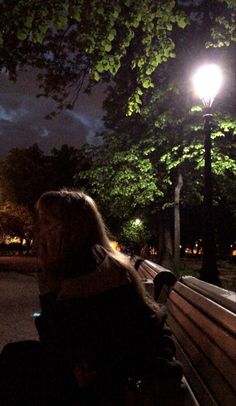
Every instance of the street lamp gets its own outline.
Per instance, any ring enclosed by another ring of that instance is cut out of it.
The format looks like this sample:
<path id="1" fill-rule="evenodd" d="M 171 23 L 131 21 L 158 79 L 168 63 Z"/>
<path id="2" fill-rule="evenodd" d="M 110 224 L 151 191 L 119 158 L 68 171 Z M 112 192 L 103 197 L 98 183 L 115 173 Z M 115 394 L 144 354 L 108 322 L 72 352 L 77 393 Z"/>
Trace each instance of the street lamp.
<path id="1" fill-rule="evenodd" d="M 136 218 L 134 222 L 136 226 L 140 226 L 142 223 L 142 221 L 138 218 Z"/>
<path id="2" fill-rule="evenodd" d="M 193 83 L 196 93 L 202 101 L 204 106 L 204 156 L 205 161 L 204 166 L 204 218 L 203 241 L 203 248 L 202 267 L 200 273 L 200 279 L 212 284 L 220 286 L 221 285 L 216 262 L 216 253 L 214 232 L 213 211 L 213 197 L 212 178 L 211 155 L 211 136 L 212 114 L 211 107 L 216 95 L 219 91 L 222 83 L 222 76 L 220 68 L 214 64 L 210 64 L 202 67 L 197 71 L 193 78 Z"/>

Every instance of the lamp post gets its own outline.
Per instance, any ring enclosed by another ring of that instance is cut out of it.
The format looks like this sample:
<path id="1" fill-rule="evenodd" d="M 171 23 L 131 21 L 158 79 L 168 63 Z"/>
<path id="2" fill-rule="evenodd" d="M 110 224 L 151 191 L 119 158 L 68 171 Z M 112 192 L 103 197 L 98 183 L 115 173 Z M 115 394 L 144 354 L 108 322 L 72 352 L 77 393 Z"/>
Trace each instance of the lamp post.
<path id="1" fill-rule="evenodd" d="M 204 116 L 203 114 L 204 122 L 204 198 L 203 203 L 204 217 L 203 240 L 203 248 L 202 265 L 200 273 L 200 279 L 209 283 L 220 286 L 221 284 L 217 267 L 216 258 L 216 250 L 214 232 L 213 209 L 213 199 L 212 176 L 211 151 L 212 146 L 211 141 L 212 111 L 211 109 L 213 101 L 219 90 L 222 82 L 222 77 L 220 68 L 214 64 L 202 66 L 193 77 L 193 82 L 196 93 L 202 100 L 204 107 Z"/>

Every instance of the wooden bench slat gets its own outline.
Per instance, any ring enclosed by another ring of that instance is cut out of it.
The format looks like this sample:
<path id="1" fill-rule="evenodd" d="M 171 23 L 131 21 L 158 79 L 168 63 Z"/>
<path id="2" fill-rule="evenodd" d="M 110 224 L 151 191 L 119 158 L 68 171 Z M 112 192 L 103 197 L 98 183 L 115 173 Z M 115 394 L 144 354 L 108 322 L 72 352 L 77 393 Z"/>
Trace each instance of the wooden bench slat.
<path id="1" fill-rule="evenodd" d="M 189 318 L 200 327 L 209 338 L 214 342 L 232 359 L 236 360 L 236 338 L 223 329 L 217 322 L 217 324 L 208 318 L 196 308 L 196 307 L 189 303 L 179 295 L 176 292 L 172 291 L 169 301 L 173 301 L 187 316 Z"/>
<path id="2" fill-rule="evenodd" d="M 157 274 L 157 272 L 153 270 L 148 267 L 143 263 L 141 263 L 138 269 L 138 272 L 147 274 L 150 277 L 154 279 Z"/>
<path id="3" fill-rule="evenodd" d="M 209 390 L 213 397 L 213 398 L 218 399 L 215 404 L 224 405 L 225 403 L 225 399 L 227 399 L 227 406 L 235 405 L 235 398 L 236 394 L 220 372 L 207 360 L 199 347 L 197 347 L 189 336 L 187 332 L 183 329 L 175 318 L 170 314 L 168 320 L 168 324 L 172 330 L 174 334 L 178 339 L 179 343 L 184 344 L 186 353 L 188 357 L 191 361 L 194 367 L 205 384 L 205 387 Z M 203 403 L 201 399 L 202 398 L 198 398 L 200 405 L 210 405 L 210 403 Z M 198 396 L 198 389 L 196 388 L 195 396 Z M 205 396 L 209 397 L 206 391 Z M 201 389 L 202 391 L 203 387 L 202 385 Z"/>
<path id="4" fill-rule="evenodd" d="M 133 257 L 131 261 L 131 262 L 137 271 L 141 279 L 148 279 L 146 278 L 154 279 L 157 273 L 157 271 L 155 271 L 145 264 L 145 261 L 141 258 L 137 257 Z"/>
<path id="5" fill-rule="evenodd" d="M 154 279 L 156 275 L 155 273 L 153 276 L 153 274 L 149 272 L 144 268 L 140 267 L 138 271 L 139 275 L 142 275 L 147 278 Z"/>
<path id="6" fill-rule="evenodd" d="M 178 336 L 177 340 L 177 334 L 175 335 L 176 351 L 176 357 L 182 364 L 185 376 L 200 406 L 202 405 L 213 406 L 217 406 L 216 402 L 210 393 L 205 383 L 200 375 L 199 375 L 194 366 L 191 362 L 187 354 L 183 349 Z M 186 333 L 171 314 L 169 314 L 167 323 L 171 328 L 173 332 L 180 332 L 182 338 L 185 337 Z"/>
<path id="7" fill-rule="evenodd" d="M 220 305 L 205 297 L 199 293 L 188 287 L 180 282 L 177 282 L 174 287 L 174 290 L 177 292 L 189 302 L 196 306 L 202 311 L 206 314 L 212 319 L 216 321 L 220 321 L 220 323 L 226 330 L 235 335 L 236 335 L 236 331 L 235 314 L 228 310 L 224 308 Z"/>
<path id="8" fill-rule="evenodd" d="M 184 401 L 184 406 L 200 406 L 199 403 L 196 398 L 190 385 L 190 384 L 189 380 L 188 382 L 185 376 L 183 376 L 182 381 L 186 389 Z M 176 341 L 176 344 L 177 349 L 179 345 Z M 179 358 L 180 360 L 180 355 Z"/>
<path id="9" fill-rule="evenodd" d="M 150 279 L 145 279 L 147 280 L 143 281 L 144 286 L 148 293 L 153 299 L 154 296 L 154 285 L 152 280 Z"/>
<path id="10" fill-rule="evenodd" d="M 148 266 L 154 270 L 158 271 L 157 272 L 167 271 L 171 272 L 169 270 L 158 264 L 152 262 L 148 260 L 145 260 L 146 264 L 148 264 Z"/>
<path id="11" fill-rule="evenodd" d="M 166 270 L 162 267 L 151 262 L 135 256 L 131 260 L 134 266 L 138 273 L 138 274 L 148 291 L 154 299 L 160 303 L 165 304 L 168 297 L 169 293 L 173 286 L 176 281 L 175 275 L 170 271 Z M 150 282 L 151 280 L 153 285 L 152 287 Z"/>
<path id="12" fill-rule="evenodd" d="M 195 354 L 189 354 L 191 360 L 200 374 L 203 374 L 203 369 L 210 363 L 214 369 L 214 373 L 217 374 L 221 373 L 235 392 L 236 397 L 236 365 L 218 346 L 214 344 L 202 330 L 193 322 L 188 317 L 174 302 L 170 302 L 168 307 L 169 311 L 175 318 L 181 326 L 187 333 L 193 344 L 197 349 L 200 343 L 201 347 L 200 352 L 204 352 L 204 357 L 199 358 L 199 355 L 195 356 Z"/>
<path id="13" fill-rule="evenodd" d="M 187 376 L 187 382 L 190 389 L 190 394 L 192 399 L 187 399 L 187 405 L 183 406 L 195 406 L 196 404 L 199 406 L 205 405 L 210 406 L 218 406 L 215 400 L 212 396 L 204 382 L 194 367 L 191 363 L 188 357 L 185 353 L 183 349 L 177 340 L 175 341 L 176 347 L 176 355 L 177 359 L 181 362 L 184 370 L 185 376 L 184 374 L 185 380 Z M 191 396 L 191 392 L 193 392 L 194 397 Z"/>
<path id="14" fill-rule="evenodd" d="M 215 302 L 226 308 L 234 313 L 236 313 L 236 293 L 210 284 L 191 276 L 186 276 L 181 278 L 181 282 L 193 289 L 198 291 L 200 293 L 210 298 Z"/>
<path id="15" fill-rule="evenodd" d="M 182 363 L 187 386 L 187 395 L 184 406 L 219 406 L 223 405 L 232 406 L 236 405 L 236 293 L 219 288 L 190 276 L 182 277 L 178 283 L 174 274 L 168 270 L 152 262 L 137 257 L 132 259 L 134 265 L 142 279 L 143 283 L 148 286 L 146 281 L 149 279 L 154 290 L 154 299 L 158 302 L 167 303 L 168 313 L 167 323 L 170 327 L 176 342 L 176 356 Z"/>

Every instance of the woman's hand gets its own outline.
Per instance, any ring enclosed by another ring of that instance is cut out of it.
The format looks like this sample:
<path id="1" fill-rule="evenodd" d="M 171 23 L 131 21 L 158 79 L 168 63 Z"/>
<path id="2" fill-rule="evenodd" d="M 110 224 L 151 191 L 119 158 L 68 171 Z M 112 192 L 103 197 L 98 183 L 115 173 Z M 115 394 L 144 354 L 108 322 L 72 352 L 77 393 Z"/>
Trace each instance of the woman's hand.
<path id="1" fill-rule="evenodd" d="M 56 224 L 51 227 L 39 233 L 38 249 L 38 257 L 41 264 L 42 268 L 47 268 L 62 261 L 64 252 L 64 242 L 62 228 L 60 224 Z"/>
<path id="2" fill-rule="evenodd" d="M 60 224 L 56 224 L 39 233 L 38 250 L 38 257 L 40 264 L 41 268 L 38 274 L 38 282 L 40 294 L 45 294 L 50 292 L 59 290 L 62 278 L 62 266 L 64 251 L 64 241 L 63 237 L 62 228 Z"/>

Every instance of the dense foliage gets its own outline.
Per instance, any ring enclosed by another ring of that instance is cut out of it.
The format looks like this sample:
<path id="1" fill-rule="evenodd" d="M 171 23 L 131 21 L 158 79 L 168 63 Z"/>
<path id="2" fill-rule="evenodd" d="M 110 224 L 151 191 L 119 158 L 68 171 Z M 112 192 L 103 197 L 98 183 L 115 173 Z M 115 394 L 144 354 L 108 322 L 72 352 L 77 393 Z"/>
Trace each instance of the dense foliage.
<path id="1" fill-rule="evenodd" d="M 64 145 L 59 149 L 54 148 L 50 155 L 45 155 L 36 143 L 31 147 L 23 149 L 16 148 L 10 151 L 6 157 L 0 161 L 0 169 L 1 197 L 3 202 L 8 201 L 26 207 L 33 213 L 35 203 L 41 194 L 45 191 L 53 189 L 58 189 L 64 187 L 72 187 L 74 183 L 73 177 L 78 170 L 88 168 L 88 160 L 83 159 L 83 153 L 72 147 Z M 80 165 L 78 162 L 78 157 L 80 157 Z"/>
<path id="2" fill-rule="evenodd" d="M 176 8 L 173 0 L 160 1 L 146 0 L 139 1 L 133 0 L 89 0 L 52 0 L 48 2 L 37 0 L 1 1 L 0 10 L 1 15 L 0 44 L 2 50 L 0 58 L 0 66 L 6 68 L 11 78 L 16 79 L 18 68 L 27 65 L 35 67 L 41 71 L 38 76 L 42 86 L 42 95 L 52 95 L 60 109 L 64 106 L 71 107 L 76 99 L 85 79 L 89 78 L 89 85 L 102 79 L 108 79 L 116 75 L 122 65 L 127 65 L 131 71 L 134 79 L 129 102 L 129 111 L 132 112 L 144 90 L 153 85 L 150 75 L 154 72 L 159 64 L 174 56 L 174 44 L 171 38 L 171 33 L 174 27 L 184 28 L 187 22 L 184 13 Z M 70 101 L 64 102 L 71 95 Z M 70 91 L 73 85 L 72 96 Z"/>

